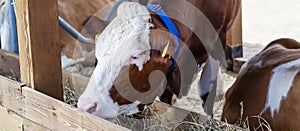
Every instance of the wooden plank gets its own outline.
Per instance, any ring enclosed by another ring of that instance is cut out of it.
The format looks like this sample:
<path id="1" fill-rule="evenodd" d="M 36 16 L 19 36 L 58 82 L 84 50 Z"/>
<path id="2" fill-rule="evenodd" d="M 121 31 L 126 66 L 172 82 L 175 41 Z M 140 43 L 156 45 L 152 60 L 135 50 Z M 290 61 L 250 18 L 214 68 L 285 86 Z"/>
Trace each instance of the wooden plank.
<path id="1" fill-rule="evenodd" d="M 3 50 L 0 49 L 0 75 L 18 81 L 20 80 L 20 70 L 19 57 L 17 54 L 13 53 Z M 63 85 L 67 85 L 70 89 L 75 90 L 80 94 L 83 92 L 87 85 L 89 80 L 89 78 L 75 73 L 70 73 L 63 70 L 62 69 Z M 1 95 L 0 97 L 1 99 Z"/>
<path id="2" fill-rule="evenodd" d="M 76 91 L 76 93 L 80 94 L 84 93 L 83 92 L 86 88 L 89 81 L 89 78 L 78 74 L 76 73 L 71 73 L 64 71 L 62 71 L 63 81 L 63 85 L 66 86 L 72 90 Z"/>
<path id="3" fill-rule="evenodd" d="M 29 120 L 20 116 L 14 112 L 9 110 L 6 108 L 2 106 L 0 106 L 0 131 L 15 131 L 19 130 L 28 131 L 47 131 L 51 130 L 44 127 L 43 126 Z"/>
<path id="4" fill-rule="evenodd" d="M 240 57 L 236 58 L 233 60 L 233 66 L 234 64 L 233 68 L 233 72 L 238 73 L 243 65 L 245 63 L 249 60 L 248 59 Z"/>
<path id="5" fill-rule="evenodd" d="M 15 80 L 20 80 L 20 74 L 19 63 L 19 59 L 17 55 L 13 53 L 11 53 L 7 51 L 1 50 L 0 48 L 0 75 L 11 78 Z"/>
<path id="6" fill-rule="evenodd" d="M 44 126 L 51 129 L 56 130 L 65 130 L 69 129 L 74 130 L 93 130 L 97 129 L 102 130 L 100 129 L 111 130 L 127 130 L 124 128 L 116 125 L 108 121 L 101 119 L 100 118 L 90 114 L 82 112 L 77 109 L 63 103 L 38 92 L 26 87 L 22 88 L 22 92 L 25 98 L 26 98 L 24 102 L 26 103 L 25 111 L 25 115 L 29 117 L 31 120 L 40 122 Z"/>
<path id="7" fill-rule="evenodd" d="M 0 131 L 17 131 L 22 129 L 22 118 L 19 116 L 18 116 L 10 111 L 6 108 L 2 106 L 0 106 Z"/>
<path id="8" fill-rule="evenodd" d="M 25 131 L 51 131 L 51 129 L 49 129 L 35 122 L 29 120 L 25 118 L 23 118 L 23 126 L 22 124 L 23 128 L 22 130 Z"/>
<path id="9" fill-rule="evenodd" d="M 16 13 L 18 30 L 19 44 L 21 79 L 22 82 L 31 87 L 48 95 L 60 100 L 63 100 L 63 92 L 61 80 L 62 80 L 61 72 L 60 47 L 58 44 L 58 29 L 57 0 L 17 0 L 15 6 L 16 4 Z"/>
<path id="10" fill-rule="evenodd" d="M 21 83 L 14 81 L 2 76 L 0 76 L 0 89 L 1 97 L 2 99 L 0 104 L 4 106 L 9 109 L 15 109 L 13 110 L 19 114 L 22 114 L 23 112 L 23 105 L 19 103 L 23 103 L 22 100 L 23 100 L 22 97 L 21 86 L 20 88 Z"/>
<path id="11" fill-rule="evenodd" d="M 2 91 L 2 101 L 1 105 L 2 105 L 6 108 L 27 119 L 39 125 L 46 129 L 57 130 L 114 130 L 112 131 L 119 130 L 129 130 L 125 128 L 114 124 L 98 117 L 81 111 L 53 98 L 27 87 L 20 87 L 20 83 L 8 79 L 0 75 L 0 91 Z"/>

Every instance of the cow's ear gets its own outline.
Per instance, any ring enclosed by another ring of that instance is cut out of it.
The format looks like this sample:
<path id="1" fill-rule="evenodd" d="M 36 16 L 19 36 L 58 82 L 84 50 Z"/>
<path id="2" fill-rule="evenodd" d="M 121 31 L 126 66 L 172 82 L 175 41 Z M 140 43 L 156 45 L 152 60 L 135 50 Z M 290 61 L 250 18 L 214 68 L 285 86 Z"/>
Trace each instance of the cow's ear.
<path id="1" fill-rule="evenodd" d="M 91 38 L 95 38 L 96 35 L 101 33 L 106 27 L 109 23 L 109 21 L 105 21 L 95 16 L 91 16 L 87 18 L 87 19 L 82 22 L 82 28 L 81 30 L 82 34 L 86 36 Z"/>

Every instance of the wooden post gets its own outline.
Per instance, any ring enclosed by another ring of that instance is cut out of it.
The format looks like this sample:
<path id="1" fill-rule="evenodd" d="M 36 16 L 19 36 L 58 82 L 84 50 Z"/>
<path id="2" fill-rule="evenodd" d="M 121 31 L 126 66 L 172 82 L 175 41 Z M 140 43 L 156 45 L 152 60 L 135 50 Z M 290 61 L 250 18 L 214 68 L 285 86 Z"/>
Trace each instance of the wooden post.
<path id="1" fill-rule="evenodd" d="M 58 44 L 58 25 L 57 0 L 16 0 L 16 13 L 17 21 L 18 33 L 20 60 L 21 81 L 27 85 L 41 92 L 60 100 L 63 100 L 63 97 L 61 65 L 60 48 Z"/>
<path id="2" fill-rule="evenodd" d="M 226 54 L 227 62 L 229 66 L 228 70 L 232 70 L 233 64 L 233 59 L 239 57 L 243 57 L 243 53 L 242 36 L 242 3 L 240 6 L 240 9 L 238 13 L 234 23 L 232 27 L 227 33 L 227 39 L 226 43 L 227 47 Z"/>

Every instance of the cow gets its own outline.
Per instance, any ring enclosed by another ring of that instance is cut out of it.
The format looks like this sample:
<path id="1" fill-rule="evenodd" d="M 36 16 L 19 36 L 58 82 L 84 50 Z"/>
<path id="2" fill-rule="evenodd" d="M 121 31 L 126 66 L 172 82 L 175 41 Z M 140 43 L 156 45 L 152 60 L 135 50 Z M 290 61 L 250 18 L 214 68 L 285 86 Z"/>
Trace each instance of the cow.
<path id="1" fill-rule="evenodd" d="M 300 101 L 299 97 L 300 89 L 300 43 L 292 39 L 282 38 L 272 42 L 268 45 L 259 53 L 253 57 L 247 62 L 244 64 L 238 75 L 236 80 L 226 93 L 226 97 L 221 120 L 234 124 L 239 121 L 244 121 L 247 119 L 251 130 L 258 129 L 287 130 L 300 130 L 299 120 L 300 122 Z"/>
<path id="2" fill-rule="evenodd" d="M 83 0 L 58 0 L 58 15 L 60 16 L 78 31 L 79 31 L 85 27 L 84 22 L 89 16 L 94 15 L 99 11 L 105 11 L 100 14 L 106 14 L 106 13 L 116 0 L 87 0 L 89 1 Z M 71 36 L 61 28 L 59 28 L 59 40 L 58 42 L 61 48 L 62 62 L 62 68 L 64 69 L 68 67 L 73 64 L 80 62 L 86 65 L 92 65 L 95 63 L 95 59 L 93 50 L 94 44 L 87 45 L 76 41 L 76 39 Z M 1 45 L 2 49 L 10 51 L 14 51 L 15 45 L 13 45 L 13 37 L 11 29 L 12 28 L 10 23 L 12 20 L 12 16 L 10 15 L 10 11 L 13 10 L 10 6 L 11 4 L 11 0 L 0 0 L 0 18 L 1 24 L 0 22 Z"/>
<path id="3" fill-rule="evenodd" d="M 58 0 L 58 15 L 65 19 L 68 23 L 76 29 L 76 30 L 81 31 L 85 25 L 84 22 L 89 16 L 94 15 L 99 11 L 103 11 L 107 12 L 108 8 L 117 0 L 90 0 L 86 1 L 82 0 Z M 94 46 L 94 44 L 89 45 L 76 41 L 76 39 L 71 36 L 61 28 L 59 28 L 59 44 L 61 45 L 62 51 L 62 60 L 66 60 L 61 62 L 63 63 L 62 67 L 64 68 L 72 64 L 80 62 L 85 65 L 93 65 L 95 62 L 95 58 L 93 50 Z M 107 14 L 105 13 L 100 13 L 103 14 Z"/>
<path id="4" fill-rule="evenodd" d="M 156 10 L 149 10 L 144 6 L 138 3 L 128 2 L 121 4 L 117 11 L 117 16 L 107 26 L 98 38 L 96 42 L 96 48 L 95 52 L 98 63 L 83 94 L 80 96 L 77 104 L 78 108 L 82 110 L 103 118 L 115 118 L 120 114 L 130 115 L 142 111 L 158 97 L 162 101 L 166 103 L 172 104 L 172 98 L 174 94 L 179 98 L 186 95 L 193 80 L 198 72 L 198 66 L 200 66 L 205 62 L 211 60 L 211 62 L 219 57 L 208 55 L 211 52 L 224 52 L 226 38 L 226 33 L 231 26 L 239 7 L 240 0 L 175 0 L 171 2 L 167 0 L 149 0 L 147 5 L 155 4 L 160 6 L 171 17 L 172 21 L 178 30 L 179 36 L 175 37 L 173 32 L 168 29 L 160 17 L 154 13 Z M 200 95 L 204 98 L 212 86 L 214 78 L 206 83 L 207 89 L 201 89 Z M 205 64 L 204 69 L 210 69 L 213 73 L 218 71 L 210 68 L 211 64 Z M 216 46 L 217 41 L 222 41 L 220 47 L 216 50 Z M 93 20 L 102 24 L 101 20 L 96 18 Z M 180 43 L 177 38 L 180 37 Z M 221 57 L 225 57 L 223 53 Z M 207 73 L 208 71 L 202 71 Z"/>

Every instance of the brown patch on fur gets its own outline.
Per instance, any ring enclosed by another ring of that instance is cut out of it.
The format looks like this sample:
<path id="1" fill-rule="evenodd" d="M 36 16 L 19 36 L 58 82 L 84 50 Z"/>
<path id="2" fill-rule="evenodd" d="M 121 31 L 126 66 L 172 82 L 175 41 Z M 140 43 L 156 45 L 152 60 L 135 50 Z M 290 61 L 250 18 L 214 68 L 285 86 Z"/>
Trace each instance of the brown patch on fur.
<path id="1" fill-rule="evenodd" d="M 101 33 L 106 27 L 109 23 L 108 21 L 101 20 L 101 19 L 95 16 L 89 16 L 86 20 L 82 22 L 82 24 L 83 28 L 81 30 L 84 35 L 91 38 L 95 38 L 96 35 Z"/>
<path id="2" fill-rule="evenodd" d="M 171 61 L 169 59 L 168 61 L 168 56 L 167 56 L 163 58 L 161 56 L 161 52 L 159 51 L 151 51 L 150 56 L 152 57 L 151 58 L 147 63 L 143 65 L 143 70 L 139 71 L 136 65 L 129 65 L 129 67 L 124 67 L 119 74 L 114 83 L 114 85 L 110 92 L 110 95 L 114 101 L 121 105 L 125 104 L 129 104 L 130 102 L 126 99 L 124 97 L 133 95 L 130 88 L 132 87 L 139 92 L 143 93 L 149 91 L 151 87 L 150 83 L 149 82 L 149 77 L 151 73 L 155 70 L 157 70 L 161 71 L 165 74 L 166 74 L 169 66 L 171 65 Z M 154 99 L 159 95 L 154 92 L 153 97 L 149 98 L 154 100 Z M 129 77 L 130 83 L 123 82 L 123 80 Z M 136 100 L 142 101 L 138 99 L 143 99 L 137 97 Z M 115 85 L 118 85 L 118 89 L 116 89 Z M 127 75 L 129 71 L 129 76 L 126 76 Z M 131 85 L 133 86 L 129 85 L 128 84 L 133 84 Z M 168 66 L 164 66 L 166 65 L 170 65 Z"/>

